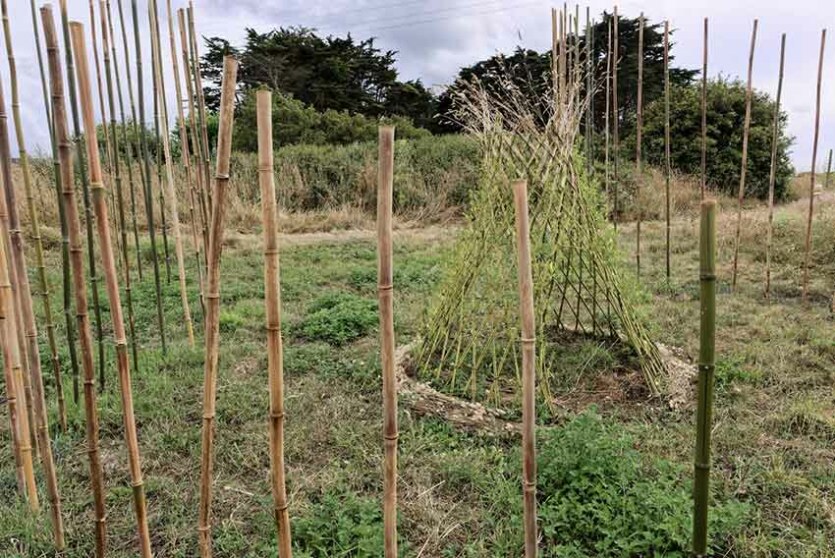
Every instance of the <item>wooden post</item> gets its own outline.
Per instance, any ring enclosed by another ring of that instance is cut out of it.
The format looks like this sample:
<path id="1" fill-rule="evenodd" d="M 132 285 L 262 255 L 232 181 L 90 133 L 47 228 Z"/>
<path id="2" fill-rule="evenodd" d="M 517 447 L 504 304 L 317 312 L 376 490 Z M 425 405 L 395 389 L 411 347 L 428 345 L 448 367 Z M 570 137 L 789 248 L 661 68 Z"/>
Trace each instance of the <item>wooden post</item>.
<path id="1" fill-rule="evenodd" d="M 76 311 L 84 374 L 84 395 L 87 443 L 95 516 L 95 540 L 96 556 L 100 558 L 105 555 L 106 543 L 106 516 L 103 479 L 99 451 L 99 430 L 95 373 L 93 358 L 93 344 L 89 318 L 83 258 L 82 236 L 74 187 L 72 144 L 70 139 L 64 95 L 64 83 L 54 21 L 51 6 L 47 5 L 41 8 L 51 79 L 53 125 L 60 157 L 62 194 L 70 239 L 70 250 L 75 292 Z"/>
<path id="2" fill-rule="evenodd" d="M 173 167 L 170 145 L 170 135 L 167 111 L 161 95 L 160 102 L 162 110 L 159 114 L 159 125 L 165 163 L 166 180 L 165 185 L 168 200 L 167 207 L 170 212 L 170 222 L 175 245 L 175 253 L 177 261 L 179 283 L 184 322 L 190 347 L 194 347 L 195 343 L 186 280 L 183 243 L 179 220 L 177 196 L 174 184 Z M 156 0 L 151 0 L 150 6 L 153 16 L 151 20 L 152 56 L 155 62 L 153 65 L 160 93 L 164 92 L 161 49 L 159 38 L 158 22 Z M 161 207 L 161 211 L 165 211 L 166 207 Z"/>
<path id="3" fill-rule="evenodd" d="M 772 143 L 769 182 L 768 207 L 768 221 L 766 247 L 765 293 L 765 299 L 770 300 L 771 282 L 771 253 L 773 234 L 774 202 L 774 192 L 776 176 L 778 144 L 780 139 L 779 134 L 779 130 L 782 90 L 784 71 L 786 38 L 786 34 L 783 33 L 781 39 L 780 61 L 777 92 L 772 129 Z"/>
<path id="4" fill-rule="evenodd" d="M 745 104 L 745 113 L 743 129 L 742 155 L 739 190 L 738 195 L 737 221 L 736 225 L 732 279 L 732 292 L 735 292 L 738 276 L 738 262 L 742 216 L 742 207 L 744 199 L 747 172 L 748 160 L 748 148 L 750 129 L 752 94 L 752 80 L 753 66 L 758 26 L 758 20 L 754 19 L 749 56 Z"/>
<path id="5" fill-rule="evenodd" d="M 144 170 L 144 189 L 146 216 L 151 246 L 151 255 L 153 264 L 156 298 L 157 320 L 163 354 L 167 352 L 161 288 L 161 276 L 159 266 L 154 219 L 152 187 L 152 179 L 149 148 L 147 144 L 147 131 L 145 127 L 145 100 L 143 86 L 143 68 L 141 42 L 141 36 L 139 26 L 137 0 L 131 0 L 134 29 L 137 71 L 137 82 L 139 113 L 139 122 L 137 122 L 137 130 L 140 135 L 140 141 Z"/>
<path id="6" fill-rule="evenodd" d="M 33 30 L 36 44 L 44 98 L 44 107 L 49 126 L 53 164 L 54 187 L 56 195 L 61 235 L 62 291 L 63 312 L 65 321 L 65 332 L 71 367 L 73 400 L 78 404 L 79 396 L 79 367 L 75 339 L 75 328 L 72 309 L 72 283 L 69 259 L 69 238 L 66 219 L 61 198 L 61 189 L 60 166 L 57 145 L 54 132 L 49 89 L 45 72 L 40 44 L 40 37 L 37 13 L 34 0 L 31 0 L 30 5 L 32 13 Z"/>
<path id="7" fill-rule="evenodd" d="M 822 29 L 816 91 L 816 107 L 812 159 L 810 177 L 809 207 L 805 240 L 805 251 L 802 294 L 803 303 L 808 302 L 808 287 L 809 271 L 811 256 L 811 248 L 812 226 L 814 207 L 814 200 L 816 176 L 817 154 L 819 138 L 820 122 L 822 80 L 826 40 L 826 29 Z"/>
<path id="8" fill-rule="evenodd" d="M 377 218 L 378 254 L 378 288 L 381 340 L 381 356 L 384 427 L 383 435 L 385 451 L 384 468 L 384 505 L 385 557 L 390 558 L 397 558 L 397 448 L 398 444 L 397 399 L 397 385 L 394 368 L 394 354 L 395 344 L 393 318 L 392 226 L 393 181 L 394 173 L 394 141 L 395 131 L 393 126 L 381 126 L 379 132 Z"/>
<path id="9" fill-rule="evenodd" d="M 201 245 L 198 229 L 198 213 L 195 208 L 196 185 L 192 170 L 188 131 L 183 108 L 184 103 L 174 30 L 174 20 L 171 5 L 171 0 L 167 0 L 167 9 L 170 50 L 177 105 L 177 116 L 179 124 L 181 160 L 186 176 L 186 185 L 188 189 L 190 210 L 192 241 L 197 268 L 200 304 L 205 314 L 203 294 L 203 267 L 201 255 Z"/>
<path id="10" fill-rule="evenodd" d="M 88 66 L 88 59 L 84 40 L 83 27 L 79 22 L 70 23 L 74 50 L 78 57 L 76 67 L 89 165 L 94 208 L 96 216 L 106 288 L 114 330 L 121 398 L 124 420 L 125 436 L 138 531 L 141 557 L 148 558 L 152 557 L 147 519 L 146 501 L 139 454 L 138 439 L 133 404 L 132 388 L 125 327 L 116 268 L 116 258 L 112 244 L 99 151 L 93 108 L 92 95 Z"/>
<path id="11" fill-rule="evenodd" d="M 64 433 L 67 429 L 67 419 L 61 366 L 57 351 L 57 345 L 55 337 L 55 329 L 49 295 L 49 285 L 47 281 L 39 219 L 35 205 L 32 175 L 22 122 L 17 74 L 17 67 L 12 40 L 7 0 L 1 0 L 1 5 L 5 43 L 8 59 L 12 101 L 11 103 L 19 155 L 19 161 L 22 174 L 27 210 L 34 247 L 37 272 L 38 288 L 40 292 L 49 349 L 58 404 L 58 415 L 60 427 Z M 38 55 L 41 49 L 38 44 Z"/>
<path id="12" fill-rule="evenodd" d="M 522 411 L 523 489 L 525 558 L 535 558 L 537 554 L 536 470 L 535 399 L 536 378 L 535 373 L 535 326 L 530 243 L 530 236 L 526 181 L 521 180 L 513 183 L 514 202 L 516 217 L 516 232 L 518 263 L 518 285 L 520 305 L 522 358 L 522 378 L 523 390 Z"/>
<path id="13" fill-rule="evenodd" d="M 210 238 L 210 250 L 207 256 L 208 260 L 206 324 L 205 340 L 204 393 L 202 433 L 200 495 L 198 527 L 200 554 L 202 558 L 209 558 L 212 554 L 210 517 L 211 513 L 213 454 L 213 435 L 216 401 L 218 362 L 219 358 L 220 264 L 222 248 L 226 190 L 229 178 L 235 94 L 238 64 L 232 56 L 225 56 L 224 65 L 217 150 L 217 161 Z"/>
<path id="14" fill-rule="evenodd" d="M 80 141 L 81 132 L 74 72 L 75 59 L 72 49 L 69 28 L 69 21 L 67 9 L 67 0 L 59 0 L 61 15 L 67 77 L 67 84 L 73 127 L 73 135 L 71 139 L 74 144 L 80 172 L 81 186 L 84 209 L 86 232 L 86 239 L 89 274 L 95 323 L 98 353 L 98 359 L 97 363 L 100 381 L 105 375 L 104 331 L 99 300 L 99 278 L 97 268 L 94 234 L 93 216 L 90 198 L 87 164 L 84 153 L 84 147 Z M 99 385 L 100 391 L 105 386 Z"/>
<path id="15" fill-rule="evenodd" d="M 695 558 L 707 557 L 709 488 L 711 464 L 711 432 L 715 363 L 715 325 L 716 273 L 715 269 L 716 237 L 715 229 L 716 217 L 716 201 L 711 199 L 702 202 L 701 210 L 700 263 L 700 348 L 698 385 L 697 436 L 694 469 L 694 510 L 693 551 Z"/>
<path id="16" fill-rule="evenodd" d="M 701 151 L 701 199 L 705 200 L 707 185 L 707 160 L 706 156 L 707 146 L 707 84 L 708 62 L 709 26 L 708 18 L 704 17 L 703 46 L 702 88 L 701 105 L 701 128 L 702 132 Z"/>
<path id="17" fill-rule="evenodd" d="M 636 142 L 636 194 L 637 212 L 636 235 L 636 266 L 637 276 L 640 280 L 641 266 L 641 231 L 642 213 L 643 209 L 641 199 L 641 187 L 643 179 L 642 152 L 643 114 L 643 72 L 644 26 L 645 26 L 643 13 L 641 13 L 639 19 L 638 44 L 638 73 L 637 96 Z"/>
<path id="18" fill-rule="evenodd" d="M 671 161 L 671 140 L 670 117 L 670 87 L 669 64 L 669 21 L 665 21 L 664 28 L 664 66 L 665 110 L 665 207 L 666 229 L 666 277 L 668 281 L 671 279 L 671 178 L 672 174 Z"/>
<path id="19" fill-rule="evenodd" d="M 274 178 L 272 117 L 272 93 L 266 89 L 256 92 L 258 133 L 259 175 L 262 202 L 265 266 L 265 293 L 270 402 L 270 456 L 272 488 L 280 558 L 290 558 L 292 554 L 290 525 L 285 482 L 284 447 L 284 425 L 285 419 L 283 363 L 283 350 L 281 332 L 281 308 L 277 208 Z"/>

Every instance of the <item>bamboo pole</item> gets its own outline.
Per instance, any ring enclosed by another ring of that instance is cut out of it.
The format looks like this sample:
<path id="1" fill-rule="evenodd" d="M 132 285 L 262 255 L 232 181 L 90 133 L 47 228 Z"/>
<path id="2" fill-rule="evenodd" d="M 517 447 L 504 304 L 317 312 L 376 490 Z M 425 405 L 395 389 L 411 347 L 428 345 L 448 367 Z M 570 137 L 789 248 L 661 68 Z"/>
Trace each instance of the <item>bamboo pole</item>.
<path id="1" fill-rule="evenodd" d="M 49 286 L 47 281 L 39 219 L 35 206 L 32 176 L 21 116 L 17 69 L 12 40 L 7 0 L 1 0 L 0 7 L 2 14 L 5 43 L 8 60 L 12 100 L 12 109 L 19 155 L 19 163 L 23 179 L 24 189 L 36 260 L 38 287 L 44 314 L 45 325 L 58 404 L 59 425 L 64 433 L 67 429 L 67 419 L 61 368 L 55 337 L 55 329 L 49 296 Z"/>
<path id="2" fill-rule="evenodd" d="M 107 203 L 99 155 L 98 141 L 95 132 L 96 126 L 93 111 L 92 93 L 82 24 L 73 21 L 71 25 L 74 50 L 78 54 L 77 73 L 90 173 L 94 207 L 96 214 L 106 288 L 113 322 L 125 433 L 125 439 L 128 450 L 128 458 L 141 553 L 144 558 L 151 557 L 150 537 L 148 527 L 145 494 L 141 468 L 136 425 L 134 413 L 131 379 L 125 327 L 116 267 L 116 259 L 110 234 Z"/>
<path id="3" fill-rule="evenodd" d="M 124 105 L 122 93 L 120 73 L 118 66 L 118 59 L 115 55 L 115 38 L 112 21 L 110 0 L 107 0 L 110 33 L 114 38 L 114 67 L 121 114 L 121 122 L 123 129 L 123 136 L 126 146 L 126 161 L 130 190 L 132 221 L 137 263 L 137 269 L 139 280 L 143 280 L 142 261 L 142 255 L 138 230 L 135 185 L 133 175 L 133 162 L 138 162 L 141 155 L 140 140 L 140 130 L 134 97 L 131 71 L 130 54 L 124 13 L 123 9 L 122 0 L 118 0 L 118 8 L 125 63 L 125 72 L 127 80 L 127 87 L 132 120 L 132 126 L 136 134 L 136 143 L 130 140 L 127 131 Z M 138 164 L 140 180 L 144 184 L 142 165 Z M 134 359 L 135 366 L 138 361 Z"/>
<path id="4" fill-rule="evenodd" d="M 211 156 L 211 152 L 209 148 L 208 133 L 204 92 L 202 85 L 202 78 L 200 66 L 200 59 L 195 22 L 194 9 L 193 2 L 190 0 L 187 10 L 188 22 L 190 36 L 192 67 L 195 92 L 198 108 L 198 118 L 200 125 L 204 172 L 204 184 L 206 187 L 207 207 L 210 214 L 213 210 L 213 202 L 211 189 L 208 187 L 211 183 L 210 172 Z"/>
<path id="5" fill-rule="evenodd" d="M 270 394 L 270 456 L 272 489 L 274 501 L 274 511 L 278 535 L 280 558 L 288 558 L 292 556 L 290 523 L 286 491 L 284 455 L 284 424 L 285 420 L 283 362 L 283 350 L 281 332 L 281 308 L 279 254 L 277 218 L 277 208 L 274 178 L 272 119 L 272 93 L 266 89 L 256 92 L 257 106 L 259 169 L 259 178 L 261 193 L 264 229 L 265 281 L 265 297 L 267 324 L 267 348 Z"/>
<path id="6" fill-rule="evenodd" d="M 212 556 L 210 517 L 211 513 L 213 454 L 213 433 L 215 414 L 219 352 L 220 266 L 223 238 L 223 222 L 225 211 L 225 200 L 229 177 L 235 94 L 238 64 L 232 56 L 225 56 L 224 66 L 218 136 L 216 174 L 214 185 L 214 203 L 212 211 L 210 249 L 208 255 L 207 298 L 205 343 L 204 394 L 202 433 L 200 499 L 198 525 L 200 556 L 204 558 Z"/>
<path id="7" fill-rule="evenodd" d="M 812 159 L 810 178 L 809 207 L 805 240 L 805 251 L 802 296 L 803 302 L 808 302 L 808 291 L 809 269 L 811 261 L 811 248 L 812 228 L 816 175 L 817 155 L 819 139 L 820 125 L 821 100 L 822 78 L 823 72 L 826 41 L 826 29 L 822 29 L 817 79 L 816 92 L 816 107 Z"/>
<path id="8" fill-rule="evenodd" d="M 397 457 L 398 435 L 397 408 L 397 386 L 394 368 L 394 354 L 395 344 L 393 318 L 392 229 L 392 211 L 394 164 L 394 144 L 395 130 L 393 126 L 380 126 L 379 133 L 377 219 L 378 253 L 378 288 L 381 341 L 381 357 L 384 427 L 383 432 L 385 456 L 384 461 L 384 497 L 383 508 L 385 557 L 390 558 L 397 558 Z"/>
<path id="9" fill-rule="evenodd" d="M 152 89 L 154 97 L 154 129 L 156 137 L 156 159 L 157 181 L 159 188 L 160 221 L 167 283 L 171 284 L 171 273 L 170 252 L 168 234 L 168 223 L 166 195 L 166 189 L 163 182 L 164 170 L 164 154 L 160 148 L 162 144 L 161 131 L 161 120 L 162 114 L 167 114 L 164 83 L 158 79 L 158 64 L 154 44 L 160 45 L 160 38 L 158 28 L 158 16 L 155 2 L 149 0 L 148 4 L 149 26 L 151 30 L 151 55 Z"/>
<path id="10" fill-rule="evenodd" d="M 642 215 L 643 209 L 640 197 L 643 178 L 642 147 L 643 121 L 643 86 L 644 30 L 645 24 L 643 12 L 639 18 L 638 45 L 638 73 L 637 96 L 636 142 L 636 169 L 637 173 L 636 184 L 637 219 L 636 228 L 636 266 L 637 276 L 640 280 L 641 270 L 641 233 Z"/>
<path id="11" fill-rule="evenodd" d="M 771 286 L 771 253 L 773 237 L 774 202 L 774 192 L 776 176 L 778 143 L 779 141 L 779 130 L 782 90 L 784 71 L 786 38 L 786 34 L 783 33 L 781 39 L 780 61 L 777 94 L 776 98 L 772 129 L 772 143 L 769 182 L 768 207 L 768 221 L 766 247 L 765 293 L 765 299 L 770 300 Z"/>
<path id="12" fill-rule="evenodd" d="M 752 80 L 753 66 L 758 26 L 758 20 L 755 19 L 753 25 L 748 65 L 745 105 L 745 113 L 743 129 L 743 136 L 740 181 L 738 195 L 737 220 L 736 224 L 732 281 L 732 292 L 735 292 L 738 276 L 738 262 L 742 217 L 742 207 L 744 199 L 747 172 L 748 160 L 748 148 L 750 132 L 751 106 L 753 93 L 752 86 Z"/>
<path id="13" fill-rule="evenodd" d="M 830 178 L 832 169 L 833 153 L 833 149 L 829 149 L 827 168 L 825 176 L 824 187 L 825 190 L 829 188 L 830 182 Z"/>
<path id="14" fill-rule="evenodd" d="M 108 18 L 109 4 L 104 0 L 100 0 L 100 9 L 102 41 L 110 123 L 110 127 L 113 168 L 113 178 L 115 185 L 119 227 L 123 248 L 121 252 L 125 285 L 125 295 L 127 303 L 129 332 L 130 336 L 134 370 L 138 372 L 138 354 L 133 307 L 132 282 L 130 259 L 128 251 L 128 235 L 125 212 L 124 196 L 119 151 L 119 139 L 117 133 L 117 127 L 115 103 L 113 87 L 112 65 L 116 62 L 115 51 L 111 42 L 111 33 L 112 29 L 108 24 Z M 125 133 L 124 112 L 122 107 L 122 126 L 123 138 Z M 126 153 L 130 151 L 130 146 L 127 141 L 125 145 Z"/>
<path id="15" fill-rule="evenodd" d="M 615 6 L 613 14 L 614 20 L 613 29 L 614 33 L 613 44 L 613 56 L 612 92 L 613 98 L 612 106 L 613 128 L 613 170 L 614 174 L 613 179 L 613 194 L 614 198 L 613 211 L 613 216 L 614 228 L 616 232 L 619 218 L 619 196 L 618 192 L 619 188 L 619 119 L 618 86 L 619 46 L 619 32 L 618 27 L 619 19 L 617 6 Z"/>
<path id="16" fill-rule="evenodd" d="M 527 182 L 522 179 L 513 183 L 513 188 L 516 219 L 516 232 L 518 263 L 518 286 L 520 306 L 523 398 L 522 402 L 523 422 L 522 428 L 524 526 L 525 558 L 537 557 L 536 465 L 535 402 L 536 376 L 535 357 L 535 327 L 528 204 Z"/>
<path id="17" fill-rule="evenodd" d="M 175 245 L 181 301 L 183 308 L 183 318 L 190 347 L 194 348 L 195 344 L 191 314 L 186 283 L 183 242 L 180 227 L 177 198 L 174 184 L 173 167 L 169 137 L 170 137 L 167 111 L 163 97 L 164 93 L 164 86 L 162 70 L 162 59 L 160 46 L 156 0 L 151 0 L 149 5 L 153 15 L 151 19 L 152 57 L 154 61 L 153 65 L 160 94 L 160 104 L 163 109 L 159 115 L 158 125 L 162 141 L 166 175 L 166 188 L 168 200 L 167 208 L 170 212 L 170 222 Z M 161 211 L 165 212 L 165 207 L 161 207 Z"/>
<path id="18" fill-rule="evenodd" d="M 606 94 L 604 123 L 605 129 L 605 159 L 604 163 L 605 169 L 605 188 L 607 203 L 609 202 L 611 174 L 610 163 L 610 138 L 611 86 L 612 55 L 612 40 L 613 28 L 612 21 L 610 18 L 608 29 L 607 38 L 608 42 L 607 49 L 607 56 L 605 86 L 605 94 Z"/>
<path id="19" fill-rule="evenodd" d="M 181 160 L 186 176 L 186 185 L 189 196 L 189 206 L 191 222 L 192 242 L 197 268 L 200 304 L 204 309 L 203 289 L 203 268 L 201 260 L 201 244 L 198 229 L 198 217 L 195 208 L 195 183 L 191 163 L 191 155 L 188 137 L 188 129 L 184 115 L 184 104 L 175 37 L 173 12 L 171 6 L 171 0 L 167 0 L 167 15 L 171 58 L 177 104 L 177 116 L 179 123 L 179 127 L 181 151 Z"/>
<path id="20" fill-rule="evenodd" d="M 711 461 L 711 432 L 715 363 L 716 265 L 716 202 L 712 199 L 702 201 L 701 210 L 700 260 L 700 348 L 698 390 L 697 435 L 694 470 L 694 507 L 693 552 L 695 557 L 706 557 L 708 550 L 708 508 Z"/>
<path id="21" fill-rule="evenodd" d="M 204 158 L 203 153 L 203 147 L 198 130 L 198 122 L 196 114 L 194 88 L 192 78 L 193 72 L 191 71 L 192 63 L 190 59 L 190 50 L 187 37 L 185 17 L 185 10 L 181 9 L 178 12 L 178 20 L 183 63 L 186 76 L 185 83 L 188 102 L 189 126 L 193 145 L 196 151 L 196 165 L 195 173 L 199 214 L 202 225 L 202 237 L 204 252 L 208 258 L 209 240 L 208 230 L 210 217 L 207 194 L 208 186 L 204 185 L 205 174 L 202 170 L 201 162 Z M 205 290 L 204 281 L 201 281 L 201 286 Z"/>
<path id="22" fill-rule="evenodd" d="M 3 333 L 0 338 L 2 344 L 8 403 L 12 426 L 12 434 L 17 460 L 19 488 L 25 496 L 31 511 L 37 512 L 40 508 L 34 472 L 32 443 L 29 434 L 31 430 L 27 410 L 19 405 L 24 392 L 22 358 L 18 342 L 18 321 L 15 315 L 18 311 L 12 285 L 13 273 L 9 270 L 14 266 L 7 255 L 9 251 L 9 242 L 5 225 L 2 225 L 2 240 L 0 240 L 0 302 L 3 326 Z"/>
<path id="23" fill-rule="evenodd" d="M 592 109 L 594 102 L 594 92 L 592 62 L 592 22 L 590 14 L 590 8 L 586 7 L 586 14 L 585 45 L 585 59 L 586 91 L 585 122 L 586 164 L 587 180 L 592 180 L 593 167 L 592 140 L 593 126 Z"/>
<path id="24" fill-rule="evenodd" d="M 71 244 L 70 249 L 74 279 L 76 311 L 84 374 L 84 397 L 86 421 L 87 451 L 89 460 L 95 515 L 95 544 L 97 557 L 103 557 L 106 549 L 106 516 L 102 470 L 99 453 L 99 429 L 93 353 L 93 344 L 88 313 L 87 293 L 85 285 L 81 228 L 74 191 L 72 149 L 67 120 L 67 111 L 64 98 L 64 84 L 56 33 L 51 6 L 47 5 L 41 8 L 41 13 L 47 49 L 51 82 L 53 124 L 60 157 L 62 193 Z"/>
<path id="25" fill-rule="evenodd" d="M 149 148 L 147 144 L 147 134 L 145 128 L 145 103 L 143 85 L 143 68 L 141 42 L 141 37 L 139 26 L 137 0 L 131 0 L 135 40 L 137 87 L 139 114 L 139 121 L 137 125 L 140 135 L 140 145 L 144 169 L 144 191 L 146 210 L 146 216 L 149 232 L 155 285 L 157 318 L 162 350 L 164 354 L 167 352 L 165 332 L 164 316 L 162 303 L 161 278 L 158 259 L 153 207 L 152 182 Z"/>
<path id="26" fill-rule="evenodd" d="M 50 139 L 53 164 L 54 186 L 57 200 L 61 237 L 62 291 L 63 312 L 65 320 L 65 331 L 71 366 L 73 399 L 76 404 L 79 400 L 79 379 L 80 375 L 75 338 L 75 326 L 72 311 L 72 282 L 69 259 L 69 235 L 61 197 L 61 185 L 59 157 L 51 111 L 50 93 L 44 68 L 43 58 L 40 45 L 40 34 L 35 1 L 31 0 L 30 5 L 32 13 L 33 32 L 36 44 L 44 98 L 44 106 L 50 131 Z"/>
<path id="27" fill-rule="evenodd" d="M 98 368 L 100 380 L 105 377 L 105 359 L 103 326 L 99 298 L 99 278 L 97 270 L 94 234 L 94 219 L 90 200 L 89 183 L 86 159 L 84 153 L 84 147 L 80 141 L 81 135 L 80 122 L 74 71 L 75 58 L 72 49 L 69 28 L 69 22 L 67 8 L 67 0 L 59 0 L 61 15 L 67 77 L 67 83 L 73 127 L 72 141 L 75 146 L 79 166 L 85 217 L 89 274 L 89 280 L 91 288 L 98 352 Z M 99 389 L 105 388 L 103 383 Z"/>
<path id="28" fill-rule="evenodd" d="M 708 70 L 709 20 L 705 16 L 703 27 L 703 56 L 702 79 L 701 112 L 701 134 L 702 138 L 701 145 L 701 180 L 700 185 L 701 195 L 701 199 L 705 200 L 707 185 L 707 97 Z"/>
<path id="29" fill-rule="evenodd" d="M 671 140 L 670 117 L 670 95 L 669 56 L 669 21 L 665 21 L 664 28 L 664 87 L 665 109 L 665 208 L 666 230 L 666 277 L 668 281 L 671 279 L 671 179 L 672 175 L 671 160 Z"/>
<path id="30" fill-rule="evenodd" d="M 4 195 L 0 203 L 2 213 L 8 216 L 8 222 L 12 228 L 5 228 L 6 220 L 0 219 L 5 229 L 3 235 L 9 234 L 11 239 L 12 257 L 21 303 L 18 308 L 25 330 L 27 356 L 30 366 L 34 428 L 44 470 L 45 481 L 50 503 L 51 518 L 56 549 L 62 551 L 65 545 L 63 523 L 61 515 L 61 504 L 49 431 L 48 417 L 45 397 L 37 329 L 26 263 L 24 243 L 20 229 L 17 205 L 12 176 L 12 164 L 9 134 L 4 92 L 0 84 L 0 163 L 2 163 L 2 179 Z M 4 25 L 8 24 L 5 2 L 3 2 Z"/>
<path id="31" fill-rule="evenodd" d="M 100 114 L 102 115 L 102 121 L 101 123 L 103 134 L 105 138 L 105 146 L 107 166 L 108 171 L 113 169 L 113 162 L 111 158 L 110 136 L 106 116 L 104 94 L 104 88 L 102 78 L 101 64 L 99 54 L 98 41 L 96 33 L 95 0 L 89 0 L 90 32 L 90 36 L 92 47 L 92 56 L 94 60 Z M 104 383 L 100 387 L 104 390 Z"/>

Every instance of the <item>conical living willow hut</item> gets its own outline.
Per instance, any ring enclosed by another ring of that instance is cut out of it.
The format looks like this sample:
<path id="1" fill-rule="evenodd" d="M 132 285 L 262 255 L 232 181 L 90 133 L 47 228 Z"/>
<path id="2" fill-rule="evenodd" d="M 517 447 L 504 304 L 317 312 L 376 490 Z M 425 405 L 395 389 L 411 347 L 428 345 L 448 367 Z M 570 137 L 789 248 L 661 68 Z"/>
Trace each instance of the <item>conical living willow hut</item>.
<path id="1" fill-rule="evenodd" d="M 474 81 L 461 89 L 456 100 L 458 119 L 480 144 L 482 152 L 481 182 L 472 196 L 466 226 L 459 236 L 428 314 L 413 360 L 420 376 L 446 381 L 452 391 L 469 394 L 475 400 L 498 403 L 503 393 L 516 391 L 519 381 L 519 328 L 514 235 L 514 211 L 511 181 L 522 177 L 528 181 L 536 324 L 537 375 L 539 395 L 545 401 L 552 401 L 552 380 L 561 373 L 553 358 L 565 340 L 578 334 L 606 338 L 630 348 L 641 368 L 649 391 L 656 395 L 665 370 L 657 348 L 630 303 L 632 286 L 627 286 L 616 266 L 617 252 L 614 235 L 605 219 L 605 204 L 598 186 L 586 173 L 586 164 L 575 140 L 584 104 L 575 93 L 573 80 L 558 79 L 557 94 L 532 107 L 525 92 L 532 89 L 515 79 L 494 76 L 491 87 Z"/>

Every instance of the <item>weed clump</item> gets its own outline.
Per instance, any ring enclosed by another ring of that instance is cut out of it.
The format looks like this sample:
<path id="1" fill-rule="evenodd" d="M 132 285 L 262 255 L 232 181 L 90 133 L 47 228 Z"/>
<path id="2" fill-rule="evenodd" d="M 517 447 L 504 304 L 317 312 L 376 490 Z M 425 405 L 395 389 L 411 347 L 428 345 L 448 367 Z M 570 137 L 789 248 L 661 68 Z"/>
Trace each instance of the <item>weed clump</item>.
<path id="1" fill-rule="evenodd" d="M 349 293 L 337 292 L 324 295 L 315 300 L 309 308 L 307 314 L 294 329 L 296 336 L 309 341 L 322 341 L 334 346 L 342 346 L 366 335 L 374 330 L 378 325 L 377 302 Z"/>

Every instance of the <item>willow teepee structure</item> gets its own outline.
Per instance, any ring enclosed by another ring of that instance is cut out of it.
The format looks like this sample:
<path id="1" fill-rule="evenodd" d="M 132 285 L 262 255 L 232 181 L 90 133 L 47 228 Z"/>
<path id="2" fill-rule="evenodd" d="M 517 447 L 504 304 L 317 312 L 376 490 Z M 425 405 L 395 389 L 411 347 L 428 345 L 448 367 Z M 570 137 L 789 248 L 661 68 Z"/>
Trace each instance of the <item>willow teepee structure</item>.
<path id="1" fill-rule="evenodd" d="M 576 90 L 581 80 L 560 81 L 547 109 L 530 105 L 519 86 L 499 75 L 500 85 L 489 89 L 473 81 L 456 97 L 457 117 L 481 145 L 482 165 L 479 188 L 473 195 L 468 221 L 447 264 L 446 272 L 429 312 L 414 359 L 421 374 L 445 378 L 453 391 L 468 393 L 473 399 L 497 401 L 503 391 L 518 389 L 519 335 L 518 302 L 515 298 L 514 205 L 510 184 L 519 179 L 528 180 L 530 201 L 530 227 L 536 326 L 537 374 L 541 396 L 550 402 L 550 380 L 560 372 L 549 367 L 564 336 L 580 334 L 619 339 L 635 353 L 651 393 L 658 393 L 663 367 L 657 348 L 631 307 L 621 275 L 617 268 L 615 239 L 605 220 L 604 204 L 597 184 L 590 180 L 575 142 L 585 102 L 576 100 Z"/>

